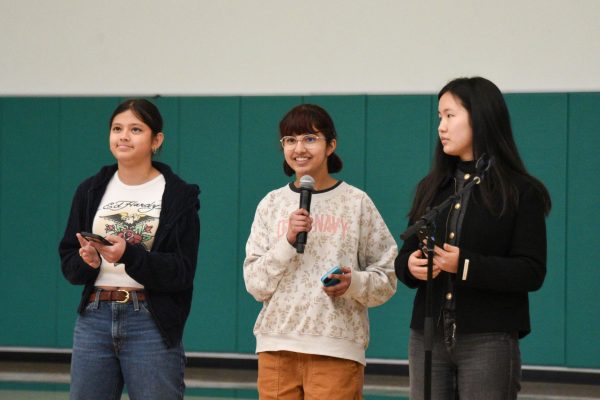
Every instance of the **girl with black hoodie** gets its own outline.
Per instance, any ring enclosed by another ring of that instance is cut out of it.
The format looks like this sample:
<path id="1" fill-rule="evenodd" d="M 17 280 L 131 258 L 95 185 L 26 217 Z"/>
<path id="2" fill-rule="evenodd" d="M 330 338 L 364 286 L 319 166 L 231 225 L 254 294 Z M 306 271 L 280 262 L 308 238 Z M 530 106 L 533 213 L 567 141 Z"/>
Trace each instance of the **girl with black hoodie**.
<path id="1" fill-rule="evenodd" d="M 133 99 L 120 103 L 110 119 L 109 145 L 117 164 L 104 167 L 95 175 L 82 182 L 76 190 L 64 236 L 59 246 L 62 272 L 70 283 L 83 286 L 73 340 L 70 399 L 119 399 L 125 384 L 131 399 L 182 399 L 184 390 L 183 378 L 185 357 L 182 342 L 183 329 L 190 310 L 199 239 L 199 187 L 182 181 L 166 164 L 151 161 L 163 142 L 162 117 L 155 105 L 144 99 Z"/>

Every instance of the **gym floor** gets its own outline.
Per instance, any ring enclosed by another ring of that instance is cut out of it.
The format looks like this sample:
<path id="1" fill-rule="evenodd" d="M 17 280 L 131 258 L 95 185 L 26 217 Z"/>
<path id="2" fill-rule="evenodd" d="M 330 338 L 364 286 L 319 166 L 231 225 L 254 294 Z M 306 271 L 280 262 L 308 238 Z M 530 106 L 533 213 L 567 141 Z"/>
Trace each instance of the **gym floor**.
<path id="1" fill-rule="evenodd" d="M 23 400 L 27 399 L 62 400 L 68 398 L 69 363 L 1 361 L 0 366 L 0 400 Z M 232 399 L 257 399 L 256 388 L 256 369 L 228 369 L 220 368 L 188 367 L 186 371 L 186 399 L 221 400 Z M 561 400 L 576 399 L 583 400 L 600 399 L 600 381 L 597 385 L 589 384 L 570 384 L 546 382 L 531 382 L 525 381 L 522 385 L 522 390 L 518 399 L 527 400 Z M 408 399 L 408 377 L 398 376 L 366 374 L 364 394 L 366 400 Z M 122 399 L 129 399 L 125 394 Z"/>

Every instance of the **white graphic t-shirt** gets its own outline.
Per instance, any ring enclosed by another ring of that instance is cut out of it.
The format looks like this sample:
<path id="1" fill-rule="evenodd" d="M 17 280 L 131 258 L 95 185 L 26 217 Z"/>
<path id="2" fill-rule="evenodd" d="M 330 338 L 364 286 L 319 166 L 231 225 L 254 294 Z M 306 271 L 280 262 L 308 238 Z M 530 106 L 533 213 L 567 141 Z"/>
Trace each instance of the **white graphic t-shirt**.
<path id="1" fill-rule="evenodd" d="M 111 179 L 97 210 L 93 224 L 93 232 L 102 236 L 113 235 L 122 237 L 129 243 L 143 245 L 147 251 L 151 249 L 159 222 L 162 197 L 165 186 L 165 180 L 162 174 L 148 182 L 140 185 L 127 185 L 120 181 L 117 171 Z M 125 273 L 125 264 L 110 263 L 103 259 L 95 285 L 100 286 L 134 287 L 143 288 L 143 286 Z"/>

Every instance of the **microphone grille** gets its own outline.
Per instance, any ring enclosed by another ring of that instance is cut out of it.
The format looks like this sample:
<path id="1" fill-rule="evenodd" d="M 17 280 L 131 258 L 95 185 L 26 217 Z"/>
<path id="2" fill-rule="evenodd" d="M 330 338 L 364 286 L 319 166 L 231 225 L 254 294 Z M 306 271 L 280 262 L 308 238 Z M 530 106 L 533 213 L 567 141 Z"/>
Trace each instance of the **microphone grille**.
<path id="1" fill-rule="evenodd" d="M 308 175 L 305 175 L 300 178 L 300 187 L 306 189 L 313 190 L 315 182 L 314 178 Z"/>

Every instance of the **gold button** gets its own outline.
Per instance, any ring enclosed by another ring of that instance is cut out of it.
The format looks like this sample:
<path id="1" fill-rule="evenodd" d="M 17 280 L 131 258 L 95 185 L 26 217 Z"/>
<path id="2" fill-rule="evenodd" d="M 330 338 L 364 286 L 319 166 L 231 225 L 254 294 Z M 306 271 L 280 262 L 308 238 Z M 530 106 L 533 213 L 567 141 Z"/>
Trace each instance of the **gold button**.
<path id="1" fill-rule="evenodd" d="M 456 210 L 460 209 L 461 205 L 460 203 L 456 203 L 454 206 L 454 207 Z"/>
<path id="2" fill-rule="evenodd" d="M 449 292 L 446 294 L 446 298 L 447 300 L 451 300 L 452 298 L 452 293 Z"/>
<path id="3" fill-rule="evenodd" d="M 471 177 L 471 175 L 467 173 L 467 174 L 464 175 L 464 179 L 467 180 Z"/>
<path id="4" fill-rule="evenodd" d="M 455 235 L 454 231 L 453 233 L 452 231 L 449 235 L 450 240 L 451 239 L 454 239 Z"/>

